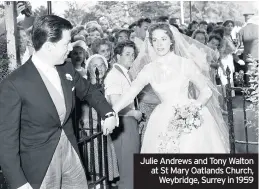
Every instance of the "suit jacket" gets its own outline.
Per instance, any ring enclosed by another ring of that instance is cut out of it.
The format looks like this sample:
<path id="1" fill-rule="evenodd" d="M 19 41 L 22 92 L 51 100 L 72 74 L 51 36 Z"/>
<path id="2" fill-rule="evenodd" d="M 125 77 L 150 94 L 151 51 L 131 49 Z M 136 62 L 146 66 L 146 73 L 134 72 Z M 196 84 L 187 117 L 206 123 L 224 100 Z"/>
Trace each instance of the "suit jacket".
<path id="1" fill-rule="evenodd" d="M 86 100 L 104 118 L 106 113 L 113 111 L 111 107 L 107 102 L 104 96 L 88 81 L 82 78 L 75 70 L 71 64 L 67 63 L 56 67 L 60 76 L 62 86 L 65 100 L 66 110 L 67 110 L 64 123 L 61 125 L 59 117 L 56 108 L 38 71 L 30 58 L 26 63 L 16 70 L 0 83 L 0 164 L 9 184 L 13 189 L 21 186 L 27 182 L 29 182 L 33 188 L 39 188 L 45 175 L 59 140 L 62 128 L 64 130 L 69 140 L 79 156 L 77 142 L 74 133 L 72 123 L 72 111 L 75 105 L 75 91 L 78 98 L 82 100 Z M 69 73 L 72 78 L 66 77 Z"/>

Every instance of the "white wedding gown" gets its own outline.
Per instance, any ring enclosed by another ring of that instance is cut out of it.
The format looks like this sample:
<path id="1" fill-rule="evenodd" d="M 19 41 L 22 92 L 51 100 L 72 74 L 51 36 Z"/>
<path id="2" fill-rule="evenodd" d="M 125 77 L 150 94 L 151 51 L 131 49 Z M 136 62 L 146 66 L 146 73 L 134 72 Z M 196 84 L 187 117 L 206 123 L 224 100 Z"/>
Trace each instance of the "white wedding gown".
<path id="1" fill-rule="evenodd" d="M 170 133 L 168 130 L 168 126 L 173 115 L 173 105 L 182 105 L 190 103 L 191 99 L 188 98 L 188 90 L 189 82 L 191 81 L 202 89 L 209 89 L 205 81 L 203 81 L 203 77 L 196 68 L 189 60 L 171 53 L 167 55 L 145 66 L 134 81 L 133 81 L 131 89 L 122 97 L 121 102 L 123 104 L 128 104 L 139 92 L 146 85 L 150 83 L 153 89 L 161 100 L 160 104 L 156 106 L 149 119 L 145 133 L 141 150 L 141 153 L 229 153 L 229 145 L 228 140 L 224 139 L 221 135 L 216 122 L 214 118 L 206 107 L 203 107 L 202 112 L 203 120 L 203 124 L 197 129 L 192 130 L 191 133 L 183 134 L 173 142 L 171 141 L 166 142 L 163 147 L 167 149 L 166 151 L 161 151 L 160 141 L 166 139 L 160 136 Z"/>

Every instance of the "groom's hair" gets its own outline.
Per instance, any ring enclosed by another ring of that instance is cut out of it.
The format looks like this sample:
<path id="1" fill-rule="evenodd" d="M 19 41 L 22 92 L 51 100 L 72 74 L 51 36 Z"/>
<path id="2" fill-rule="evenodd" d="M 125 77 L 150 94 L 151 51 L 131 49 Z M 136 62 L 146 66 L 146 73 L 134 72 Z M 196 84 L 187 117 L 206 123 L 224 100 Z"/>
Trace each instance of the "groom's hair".
<path id="1" fill-rule="evenodd" d="M 43 44 L 48 41 L 55 43 L 62 39 L 62 31 L 65 30 L 69 30 L 73 28 L 72 24 L 67 20 L 63 18 L 59 17 L 55 15 L 46 15 L 37 18 L 33 25 L 32 34 L 32 41 L 35 51 L 36 51 L 40 50 Z"/>

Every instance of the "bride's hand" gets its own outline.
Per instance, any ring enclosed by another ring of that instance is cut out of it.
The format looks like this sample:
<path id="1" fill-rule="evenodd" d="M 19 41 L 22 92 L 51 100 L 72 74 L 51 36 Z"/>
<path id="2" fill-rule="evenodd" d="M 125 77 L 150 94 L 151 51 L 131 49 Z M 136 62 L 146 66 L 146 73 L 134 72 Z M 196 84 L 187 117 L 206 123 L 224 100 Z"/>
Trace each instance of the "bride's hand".
<path id="1" fill-rule="evenodd" d="M 202 106 L 204 105 L 197 100 L 191 99 L 191 104 L 193 104 L 198 107 Z"/>

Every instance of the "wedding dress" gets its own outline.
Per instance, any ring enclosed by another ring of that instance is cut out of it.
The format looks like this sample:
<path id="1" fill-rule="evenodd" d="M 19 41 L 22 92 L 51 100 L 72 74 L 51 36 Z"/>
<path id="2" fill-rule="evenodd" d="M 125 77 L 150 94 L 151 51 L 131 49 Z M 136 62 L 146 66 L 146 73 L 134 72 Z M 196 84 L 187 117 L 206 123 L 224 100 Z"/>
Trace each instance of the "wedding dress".
<path id="1" fill-rule="evenodd" d="M 181 106 L 189 103 L 194 100 L 188 99 L 188 88 L 190 80 L 202 89 L 209 90 L 210 89 L 205 81 L 204 77 L 190 60 L 177 55 L 172 52 L 164 56 L 156 59 L 156 60 L 144 66 L 144 67 L 139 73 L 135 80 L 132 82 L 132 86 L 123 97 L 120 103 L 124 105 L 130 103 L 139 92 L 148 84 L 150 84 L 161 102 L 153 111 L 148 122 L 141 149 L 141 153 L 229 153 L 229 145 L 228 140 L 222 136 L 216 121 L 205 105 L 202 109 L 203 124 L 197 129 L 192 130 L 189 134 L 183 133 L 178 138 L 176 137 L 167 141 L 165 136 L 174 131 L 170 129 L 170 123 L 174 116 L 173 107 L 177 105 Z M 161 146 L 161 141 L 163 141 L 164 146 Z"/>

